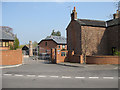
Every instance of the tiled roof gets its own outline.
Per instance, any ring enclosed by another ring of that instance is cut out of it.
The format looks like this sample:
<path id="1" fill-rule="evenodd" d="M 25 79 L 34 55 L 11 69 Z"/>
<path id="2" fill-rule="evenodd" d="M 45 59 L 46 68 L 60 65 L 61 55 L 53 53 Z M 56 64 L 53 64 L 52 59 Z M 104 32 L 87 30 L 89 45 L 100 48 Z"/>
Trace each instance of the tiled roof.
<path id="1" fill-rule="evenodd" d="M 116 18 L 118 19 L 114 19 L 107 21 L 107 27 L 116 25 L 120 25 L 120 18 Z"/>
<path id="2" fill-rule="evenodd" d="M 89 26 L 102 27 L 106 27 L 106 22 L 104 21 L 95 20 L 83 19 L 77 19 L 77 21 L 80 25 Z"/>
<path id="3" fill-rule="evenodd" d="M 3 40 L 14 40 L 14 36 L 12 34 L 8 33 L 3 30 L 0 30 L 0 34 L 3 34 L 1 35 L 0 36 L 1 36 L 0 39 Z"/>
<path id="4" fill-rule="evenodd" d="M 54 36 L 50 35 L 52 36 L 48 36 L 43 40 L 52 40 L 56 42 L 58 44 L 66 44 L 66 38 L 62 36 Z"/>

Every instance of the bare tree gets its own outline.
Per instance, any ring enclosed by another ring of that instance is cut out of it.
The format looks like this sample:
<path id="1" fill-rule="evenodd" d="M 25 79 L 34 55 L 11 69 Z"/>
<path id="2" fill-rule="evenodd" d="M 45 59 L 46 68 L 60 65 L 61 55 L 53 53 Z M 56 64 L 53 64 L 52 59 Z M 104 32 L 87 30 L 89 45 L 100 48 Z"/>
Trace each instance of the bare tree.
<path id="1" fill-rule="evenodd" d="M 83 25 L 82 38 L 82 44 L 83 42 L 82 46 L 83 44 L 82 48 L 82 52 L 84 64 L 86 63 L 86 58 L 89 46 L 89 45 L 91 42 L 92 33 L 89 33 L 89 31 L 88 27 L 84 27 Z"/>

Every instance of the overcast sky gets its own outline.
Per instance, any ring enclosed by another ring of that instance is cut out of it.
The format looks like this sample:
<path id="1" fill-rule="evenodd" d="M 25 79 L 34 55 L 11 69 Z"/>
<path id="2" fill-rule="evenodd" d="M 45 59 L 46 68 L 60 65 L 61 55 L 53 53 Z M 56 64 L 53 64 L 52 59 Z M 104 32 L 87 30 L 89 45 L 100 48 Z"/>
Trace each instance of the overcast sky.
<path id="1" fill-rule="evenodd" d="M 111 2 L 89 2 L 78 2 L 74 3 L 70 2 L 32 2 L 3 2 L 2 5 L 2 22 L 3 26 L 8 26 L 12 28 L 13 28 L 14 33 L 16 34 L 20 41 L 20 44 L 26 44 L 30 41 L 28 40 L 40 42 L 39 41 L 47 36 L 49 36 L 53 29 L 61 31 L 62 35 L 66 37 L 66 28 L 70 21 L 70 14 L 74 6 L 76 6 L 76 10 L 78 15 L 78 18 L 85 19 L 104 20 L 108 20 L 110 19 L 110 15 L 116 12 L 116 10 L 115 3 Z"/>

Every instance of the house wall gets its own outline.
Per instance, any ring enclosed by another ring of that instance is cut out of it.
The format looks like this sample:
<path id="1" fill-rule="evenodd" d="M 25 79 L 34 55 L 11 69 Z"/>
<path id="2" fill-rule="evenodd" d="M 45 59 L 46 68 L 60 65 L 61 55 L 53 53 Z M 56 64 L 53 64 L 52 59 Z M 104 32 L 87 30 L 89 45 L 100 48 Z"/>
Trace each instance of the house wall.
<path id="1" fill-rule="evenodd" d="M 0 50 L 9 50 L 10 48 L 10 44 L 13 45 L 14 41 L 9 41 L 9 47 L 0 47 Z"/>
<path id="2" fill-rule="evenodd" d="M 81 55 L 83 51 L 84 53 L 86 49 L 87 51 L 87 55 L 101 55 L 105 54 L 104 55 L 108 53 L 107 50 L 107 36 L 105 30 L 107 29 L 103 27 L 99 27 L 85 26 L 80 26 L 80 24 L 75 21 L 71 21 L 71 22 L 68 27 L 67 30 L 67 43 L 68 51 L 74 51 L 74 54 L 77 55 Z"/>
<path id="3" fill-rule="evenodd" d="M 47 53 L 50 54 L 51 52 L 51 48 L 56 48 L 57 46 L 57 45 L 54 41 L 50 40 L 46 40 L 46 41 L 42 41 L 39 45 L 39 53 L 46 53 L 46 49 L 47 51 Z M 47 47 L 45 44 L 47 42 Z"/>
<path id="4" fill-rule="evenodd" d="M 57 45 L 57 48 L 63 50 L 61 49 L 67 49 L 67 45 L 65 45 L 65 48 L 63 48 L 63 45 Z M 60 46 L 60 48 L 58 47 Z"/>
<path id="5" fill-rule="evenodd" d="M 85 26 L 81 26 L 81 36 L 82 34 L 81 38 L 82 52 L 86 52 L 86 55 L 103 55 L 107 54 L 107 35 L 105 31 L 107 29 L 103 27 L 99 27 Z"/>
<path id="6" fill-rule="evenodd" d="M 8 50 L 4 51 L 0 51 L 0 57 L 2 57 L 2 60 L 0 60 L 0 65 L 13 65 L 22 64 L 23 57 L 22 52 L 22 50 Z"/>
<path id="7" fill-rule="evenodd" d="M 59 45 L 54 42 L 55 41 L 50 40 L 46 40 L 46 41 L 42 41 L 39 45 L 40 49 L 39 47 L 39 53 L 46 53 L 46 51 L 47 49 L 47 53 L 50 54 L 51 54 L 51 49 L 54 48 L 55 48 L 63 49 L 62 46 L 64 45 L 60 45 L 60 48 L 59 47 Z M 67 45 L 65 45 L 65 49 L 67 49 Z M 47 47 L 45 44 L 47 42 Z"/>
<path id="8" fill-rule="evenodd" d="M 81 28 L 79 24 L 75 21 L 71 21 L 69 25 L 66 30 L 67 30 L 67 47 L 68 51 L 74 51 L 75 54 L 81 54 Z"/>
<path id="9" fill-rule="evenodd" d="M 117 38 L 120 38 L 120 25 L 115 25 L 117 26 L 112 26 L 107 28 L 106 33 L 107 31 L 107 37 L 108 41 L 107 39 L 108 45 L 108 53 L 111 54 L 112 54 L 112 47 L 116 47 L 116 49 L 120 51 L 120 41 L 118 41 L 119 39 Z"/>

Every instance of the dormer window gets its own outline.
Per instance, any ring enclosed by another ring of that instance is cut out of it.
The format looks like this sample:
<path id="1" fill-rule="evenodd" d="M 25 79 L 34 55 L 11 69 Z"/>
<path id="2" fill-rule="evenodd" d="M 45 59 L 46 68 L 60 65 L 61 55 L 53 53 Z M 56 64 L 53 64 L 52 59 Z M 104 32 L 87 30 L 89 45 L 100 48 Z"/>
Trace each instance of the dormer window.
<path id="1" fill-rule="evenodd" d="M 65 45 L 62 45 L 62 48 L 65 49 Z"/>

